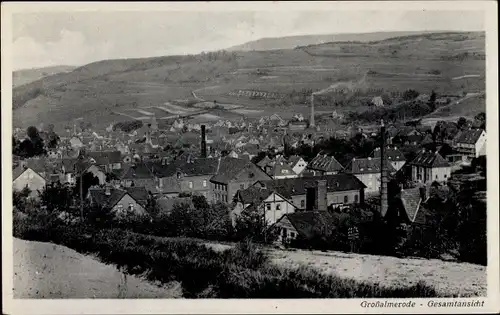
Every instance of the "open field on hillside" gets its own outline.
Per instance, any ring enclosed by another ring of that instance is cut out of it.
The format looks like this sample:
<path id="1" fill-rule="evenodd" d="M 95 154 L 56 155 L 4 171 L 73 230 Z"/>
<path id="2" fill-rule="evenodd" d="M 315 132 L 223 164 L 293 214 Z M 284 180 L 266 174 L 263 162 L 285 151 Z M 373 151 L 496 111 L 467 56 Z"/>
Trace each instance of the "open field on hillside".
<path id="1" fill-rule="evenodd" d="M 125 118 L 112 112 L 124 109 L 158 106 L 176 99 L 201 100 L 234 106 L 244 106 L 244 109 L 280 112 L 289 111 L 288 105 L 273 108 L 283 100 L 276 100 L 275 95 L 288 95 L 306 90 L 316 91 L 330 87 L 339 82 L 346 82 L 370 96 L 393 92 L 402 93 L 409 88 L 427 94 L 434 90 L 439 94 L 460 95 L 464 92 L 482 92 L 485 88 L 484 34 L 478 33 L 419 35 L 396 38 L 370 43 L 328 43 L 298 48 L 268 51 L 251 51 L 220 54 L 214 58 L 205 55 L 185 56 L 175 56 L 122 60 L 107 60 L 87 65 L 70 72 L 47 77 L 13 89 L 14 125 L 24 127 L 41 122 L 61 124 L 82 116 L 96 125 L 105 125 Z M 258 92 L 257 97 L 237 96 L 240 90 Z M 347 103 L 340 111 L 357 110 Z M 464 108 L 473 104 L 463 103 Z M 356 85 L 366 75 L 365 80 Z"/>
<path id="2" fill-rule="evenodd" d="M 448 262 L 434 259 L 430 260 L 414 258 L 402 259 L 393 257 L 368 255 L 330 251 L 326 252 L 320 251 L 266 249 L 275 264 L 287 267 L 307 266 L 315 268 L 319 272 L 327 274 L 337 275 L 343 278 L 347 278 L 390 286 L 412 285 L 422 280 L 427 284 L 435 287 L 438 292 L 445 295 L 476 296 L 485 296 L 487 292 L 487 286 L 486 267 L 467 263 L 460 263 Z M 233 245 L 209 243 L 206 245 L 217 250 L 226 250 Z"/>
<path id="3" fill-rule="evenodd" d="M 91 257 L 80 254 L 73 250 L 59 245 L 21 240 L 14 237 L 14 269 L 14 298 L 50 298 L 54 299 L 61 298 L 172 298 L 181 297 L 180 286 L 174 284 L 170 286 L 160 287 L 134 276 L 125 276 L 113 266 L 103 264 Z"/>

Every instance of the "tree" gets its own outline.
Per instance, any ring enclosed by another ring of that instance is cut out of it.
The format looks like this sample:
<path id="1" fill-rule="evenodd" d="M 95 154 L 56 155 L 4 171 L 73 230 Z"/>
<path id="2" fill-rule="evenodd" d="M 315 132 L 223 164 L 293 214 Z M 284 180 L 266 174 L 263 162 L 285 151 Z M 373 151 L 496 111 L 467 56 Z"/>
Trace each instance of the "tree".
<path id="1" fill-rule="evenodd" d="M 83 175 L 83 187 L 82 185 L 83 191 L 83 196 L 87 196 L 88 190 L 91 186 L 99 185 L 99 179 L 91 173 L 86 171 Z M 80 176 L 77 176 L 76 180 L 76 184 L 74 188 L 74 192 L 73 195 L 76 196 L 80 197 L 80 182 L 81 184 Z"/>
<path id="2" fill-rule="evenodd" d="M 475 120 L 480 122 L 480 128 L 485 129 L 486 129 L 486 116 L 484 112 L 482 112 L 478 114 L 474 117 Z"/>
<path id="3" fill-rule="evenodd" d="M 460 117 L 457 122 L 457 125 L 458 129 L 462 129 L 466 127 L 467 127 L 467 123 L 468 123 L 467 119 L 463 117 Z"/>
<path id="4" fill-rule="evenodd" d="M 419 96 L 419 92 L 418 92 L 415 90 L 409 89 L 403 92 L 403 100 L 408 101 L 415 99 Z"/>
<path id="5" fill-rule="evenodd" d="M 27 139 L 23 140 L 19 145 L 18 154 L 23 157 L 28 158 L 41 155 L 45 155 L 46 153 L 43 140 L 40 136 L 38 131 L 36 127 L 32 126 L 27 128 Z"/>
<path id="6" fill-rule="evenodd" d="M 71 209 L 73 198 L 73 192 L 69 186 L 56 183 L 57 184 L 52 184 L 45 187 L 40 194 L 40 198 L 42 205 L 46 207 L 47 211 L 50 213 L 59 213 L 62 211 L 67 211 Z"/>

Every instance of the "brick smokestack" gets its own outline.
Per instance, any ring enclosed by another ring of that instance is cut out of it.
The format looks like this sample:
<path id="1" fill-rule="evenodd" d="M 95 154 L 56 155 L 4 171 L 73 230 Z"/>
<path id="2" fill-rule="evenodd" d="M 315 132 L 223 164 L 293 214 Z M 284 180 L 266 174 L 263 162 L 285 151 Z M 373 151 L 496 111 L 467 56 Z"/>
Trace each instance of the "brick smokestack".
<path id="1" fill-rule="evenodd" d="M 316 195 L 316 205 L 315 210 L 326 211 L 327 209 L 327 181 L 325 180 L 318 180 L 317 182 Z"/>
<path id="2" fill-rule="evenodd" d="M 315 119 L 314 102 L 314 94 L 311 94 L 310 98 L 311 104 L 311 112 L 310 123 L 310 127 L 313 128 L 315 127 Z"/>
<path id="3" fill-rule="evenodd" d="M 207 156 L 206 136 L 206 132 L 205 127 L 206 129 L 205 125 L 201 125 L 201 156 L 202 158 L 206 158 Z"/>
<path id="4" fill-rule="evenodd" d="M 381 191 L 380 189 L 381 197 L 381 205 L 380 212 L 382 217 L 385 217 L 388 209 L 388 205 L 387 178 L 387 173 L 385 151 L 385 128 L 383 120 L 381 122 L 381 145 L 380 149 L 381 159 L 380 157 L 381 165 L 380 169 L 381 171 Z"/>

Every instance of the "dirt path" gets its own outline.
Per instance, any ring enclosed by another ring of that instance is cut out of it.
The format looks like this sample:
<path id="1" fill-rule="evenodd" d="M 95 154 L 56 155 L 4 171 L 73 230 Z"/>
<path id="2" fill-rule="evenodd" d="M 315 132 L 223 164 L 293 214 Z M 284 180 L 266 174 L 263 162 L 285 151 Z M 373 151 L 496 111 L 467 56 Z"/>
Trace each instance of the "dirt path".
<path id="1" fill-rule="evenodd" d="M 385 285 L 403 286 L 415 284 L 421 280 L 434 287 L 441 293 L 447 295 L 458 294 L 462 296 L 485 296 L 487 292 L 486 273 L 486 267 L 475 264 L 447 262 L 435 259 L 417 259 L 411 258 L 403 259 L 394 257 L 356 254 L 331 251 L 283 250 L 270 248 L 265 250 L 270 254 L 272 262 L 280 266 L 289 267 L 309 266 L 316 269 L 322 273 L 336 275 L 346 278 Z M 232 247 L 233 245 L 212 243 L 205 244 L 216 251 L 223 251 Z"/>
<path id="2" fill-rule="evenodd" d="M 301 250 L 293 251 L 271 250 L 271 256 L 274 263 L 289 267 L 295 267 L 303 265 L 315 268 L 321 272 L 328 274 L 335 274 L 341 277 L 387 285 L 402 286 L 415 284 L 421 280 L 435 287 L 438 292 L 449 295 L 456 294 L 463 296 L 485 296 L 487 292 L 486 273 L 486 267 L 474 264 L 446 262 L 434 259 L 430 260 L 424 259 L 402 259 L 393 257 L 356 254 L 337 252 L 305 251 Z"/>
<path id="3" fill-rule="evenodd" d="M 13 267 L 14 275 L 14 298 L 180 298 L 182 292 L 178 284 L 161 287 L 155 285 L 137 277 L 126 275 L 119 271 L 113 266 L 104 264 L 88 256 L 82 255 L 66 247 L 48 243 L 26 241 L 14 238 L 14 263 Z"/>

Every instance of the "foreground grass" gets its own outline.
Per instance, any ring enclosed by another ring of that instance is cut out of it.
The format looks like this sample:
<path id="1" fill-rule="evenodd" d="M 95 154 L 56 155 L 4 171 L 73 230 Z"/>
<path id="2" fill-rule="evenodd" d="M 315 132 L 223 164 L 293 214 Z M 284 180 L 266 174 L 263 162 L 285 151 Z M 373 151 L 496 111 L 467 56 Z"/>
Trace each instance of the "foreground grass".
<path id="1" fill-rule="evenodd" d="M 349 298 L 372 297 L 434 297 L 438 295 L 434 289 L 421 282 L 411 286 L 401 287 L 389 287 L 321 274 L 309 267 L 286 268 L 273 265 L 266 254 L 256 248 L 254 244 L 247 242 L 241 243 L 227 251 L 216 251 L 195 241 L 180 239 L 161 238 L 114 229 L 96 231 L 89 228 L 55 225 L 49 229 L 39 226 L 25 226 L 15 229 L 15 236 L 23 239 L 50 242 L 67 246 L 81 253 L 93 254 L 106 263 L 115 265 L 128 274 L 145 276 L 148 280 L 166 283 L 177 281 L 181 283 L 183 296 L 187 298 Z"/>

